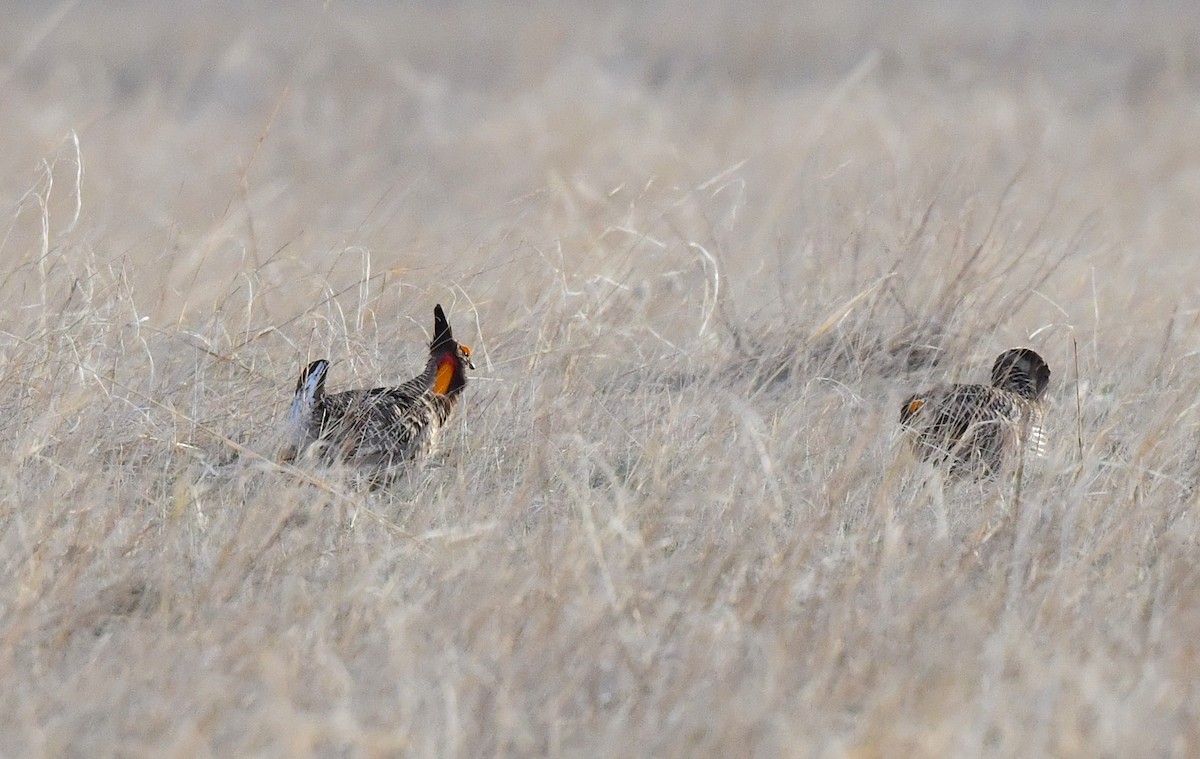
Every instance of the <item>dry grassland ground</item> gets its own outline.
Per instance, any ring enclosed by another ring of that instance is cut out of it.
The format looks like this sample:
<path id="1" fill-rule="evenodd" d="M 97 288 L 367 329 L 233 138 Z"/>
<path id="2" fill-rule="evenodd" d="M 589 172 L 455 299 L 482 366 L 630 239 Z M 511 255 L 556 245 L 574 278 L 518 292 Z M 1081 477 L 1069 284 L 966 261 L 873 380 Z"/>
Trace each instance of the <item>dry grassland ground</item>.
<path id="1" fill-rule="evenodd" d="M 1200 344 L 1200 21 L 1188 3 L 684 3 L 360 3 L 6 3 L 0 37 L 0 748 L 4 756 L 124 756 L 1185 757 L 1200 754 L 1199 408 Z M 384 491 L 361 492 L 339 472 L 284 470 L 272 464 L 295 374 L 308 359 L 332 359 L 331 390 L 404 380 L 417 370 L 438 301 L 478 364 L 438 461 Z M 1051 364 L 1049 452 L 1022 481 L 938 489 L 904 454 L 896 434 L 900 399 L 932 381 L 985 379 L 993 356 L 1013 345 L 1034 346 Z"/>

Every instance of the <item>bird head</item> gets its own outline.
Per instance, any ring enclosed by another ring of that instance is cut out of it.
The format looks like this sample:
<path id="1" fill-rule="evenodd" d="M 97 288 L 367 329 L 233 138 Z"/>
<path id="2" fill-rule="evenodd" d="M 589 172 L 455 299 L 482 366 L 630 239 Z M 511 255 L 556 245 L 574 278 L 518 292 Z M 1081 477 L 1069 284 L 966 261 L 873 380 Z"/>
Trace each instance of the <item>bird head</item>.
<path id="1" fill-rule="evenodd" d="M 433 338 L 430 345 L 430 357 L 436 368 L 433 392 L 440 395 L 449 395 L 459 392 L 466 383 L 465 369 L 475 369 L 471 357 L 472 353 L 469 347 L 454 340 L 451 328 L 440 304 L 435 306 Z"/>

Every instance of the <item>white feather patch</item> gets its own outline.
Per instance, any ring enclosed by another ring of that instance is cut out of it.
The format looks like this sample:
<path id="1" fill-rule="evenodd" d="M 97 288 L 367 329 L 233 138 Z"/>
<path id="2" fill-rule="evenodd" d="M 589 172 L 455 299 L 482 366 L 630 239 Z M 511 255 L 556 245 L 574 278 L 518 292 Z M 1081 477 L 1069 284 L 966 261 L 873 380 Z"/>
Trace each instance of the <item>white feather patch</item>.
<path id="1" fill-rule="evenodd" d="M 1046 441 L 1043 429 L 1040 425 L 1035 424 L 1029 428 L 1028 437 L 1028 451 L 1038 458 L 1044 458 L 1046 455 Z"/>

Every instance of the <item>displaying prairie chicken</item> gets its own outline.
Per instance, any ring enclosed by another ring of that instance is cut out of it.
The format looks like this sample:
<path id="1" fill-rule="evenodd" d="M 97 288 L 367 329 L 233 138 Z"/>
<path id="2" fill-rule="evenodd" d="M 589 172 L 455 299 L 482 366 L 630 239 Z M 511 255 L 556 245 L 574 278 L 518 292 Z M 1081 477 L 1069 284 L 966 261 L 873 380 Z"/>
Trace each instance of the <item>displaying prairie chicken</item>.
<path id="1" fill-rule="evenodd" d="M 328 464 L 342 462 L 379 472 L 400 464 L 424 458 L 433 450 L 440 430 L 449 418 L 467 381 L 465 370 L 474 368 L 469 347 L 456 342 L 441 306 L 434 308 L 434 328 L 427 361 L 423 372 L 400 386 L 353 390 L 327 395 L 323 389 L 330 363 L 323 359 L 312 362 L 301 371 L 287 420 L 288 441 L 280 454 L 281 461 L 290 461 L 305 455 Z"/>
<path id="2" fill-rule="evenodd" d="M 909 397 L 902 406 L 900 420 L 906 431 L 913 451 L 920 460 L 948 467 L 951 477 L 971 476 L 977 478 L 994 476 L 1014 464 L 1025 452 L 1041 456 L 1043 444 L 1041 401 L 1052 373 L 1044 360 L 1034 351 L 1027 348 L 1015 348 L 1000 354 L 993 365 L 990 384 L 956 384 L 936 387 Z"/>

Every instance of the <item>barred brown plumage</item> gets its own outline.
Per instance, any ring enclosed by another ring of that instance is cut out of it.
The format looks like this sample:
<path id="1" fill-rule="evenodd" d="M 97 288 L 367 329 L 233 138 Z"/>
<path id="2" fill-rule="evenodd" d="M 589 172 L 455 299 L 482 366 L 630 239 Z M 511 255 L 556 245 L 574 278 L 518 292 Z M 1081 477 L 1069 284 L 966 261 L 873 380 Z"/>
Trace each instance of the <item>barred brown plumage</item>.
<path id="1" fill-rule="evenodd" d="M 327 464 L 342 462 L 378 472 L 426 457 L 435 447 L 439 430 L 448 420 L 466 383 L 465 369 L 474 368 L 469 347 L 456 342 L 441 306 L 434 308 L 434 329 L 427 362 L 423 373 L 398 386 L 346 391 L 329 395 L 323 391 L 329 364 L 323 359 L 312 362 L 301 372 L 287 419 L 287 442 L 280 454 L 280 460 L 291 461 L 301 457 L 313 458 Z"/>
<path id="2" fill-rule="evenodd" d="M 1044 442 L 1041 425 L 1043 412 L 1041 401 L 1052 373 L 1044 360 L 1030 348 L 1016 348 L 1000 354 L 993 365 L 991 385 L 963 384 L 936 387 L 908 397 L 902 406 L 900 420 L 906 430 L 912 449 L 920 460 L 947 467 L 952 478 L 967 476 L 978 478 L 995 476 L 1019 458 L 1018 454 L 1028 451 L 1041 456 Z"/>

